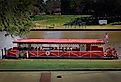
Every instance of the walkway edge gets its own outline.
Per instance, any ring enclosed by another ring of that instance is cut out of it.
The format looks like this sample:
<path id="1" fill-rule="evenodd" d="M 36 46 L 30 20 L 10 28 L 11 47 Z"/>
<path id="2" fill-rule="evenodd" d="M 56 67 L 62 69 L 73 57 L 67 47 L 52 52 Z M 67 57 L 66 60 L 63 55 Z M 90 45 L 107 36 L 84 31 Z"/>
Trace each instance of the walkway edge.
<path id="1" fill-rule="evenodd" d="M 32 29 L 29 31 L 121 31 L 121 29 Z"/>
<path id="2" fill-rule="evenodd" d="M 92 69 L 0 69 L 0 72 L 13 72 L 26 71 L 34 71 L 32 72 L 39 71 L 121 71 L 121 68 L 108 68 L 104 69 L 98 68 L 94 68 Z"/>

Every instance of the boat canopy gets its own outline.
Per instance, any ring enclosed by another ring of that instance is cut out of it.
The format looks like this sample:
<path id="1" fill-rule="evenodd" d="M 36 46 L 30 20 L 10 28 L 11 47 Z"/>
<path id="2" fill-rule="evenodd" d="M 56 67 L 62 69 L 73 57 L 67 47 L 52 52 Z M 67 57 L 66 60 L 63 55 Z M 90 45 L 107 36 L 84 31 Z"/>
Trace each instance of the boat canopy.
<path id="1" fill-rule="evenodd" d="M 13 41 L 13 43 L 24 44 L 105 44 L 104 40 L 100 39 L 19 39 L 15 41 Z"/>

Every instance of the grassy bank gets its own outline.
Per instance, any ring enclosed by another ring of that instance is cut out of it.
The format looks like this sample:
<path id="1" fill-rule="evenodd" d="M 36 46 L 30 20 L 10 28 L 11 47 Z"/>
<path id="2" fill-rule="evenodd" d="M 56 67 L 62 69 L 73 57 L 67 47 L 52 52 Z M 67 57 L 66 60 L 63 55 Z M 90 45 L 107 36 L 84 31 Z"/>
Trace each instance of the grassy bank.
<path id="1" fill-rule="evenodd" d="M 68 22 L 72 21 L 76 18 L 81 17 L 85 17 L 89 15 L 43 15 L 41 16 L 35 16 L 33 20 L 35 20 L 33 22 L 35 23 L 35 27 L 33 28 L 38 29 L 48 29 L 50 27 L 55 27 L 51 29 L 54 29 L 121 29 L 121 25 L 101 25 L 103 26 L 99 25 L 96 25 L 86 26 L 87 27 L 85 28 L 85 26 L 82 27 L 83 26 L 78 27 L 80 26 L 68 26 L 70 27 L 66 26 L 64 26 L 62 25 Z"/>
<path id="2" fill-rule="evenodd" d="M 80 17 L 85 17 L 89 15 L 43 15 L 41 16 L 35 16 L 33 20 L 34 20 L 34 22 L 36 25 L 36 27 L 45 27 L 49 26 L 47 27 L 51 26 L 60 27 L 64 25 L 62 24 L 65 24 L 67 22 L 73 21 L 74 19 Z"/>
<path id="3" fill-rule="evenodd" d="M 6 60 L 0 60 L 0 69 L 39 69 L 50 70 L 48 69 L 53 70 L 57 70 L 55 69 L 59 70 L 57 69 L 61 70 L 66 69 L 64 70 L 69 69 L 67 70 L 76 69 L 95 68 L 102 68 L 100 69 L 107 68 L 121 68 L 121 61 L 117 60 L 89 60 L 73 59 L 37 59 L 21 60 L 8 60 L 4 59 Z"/>

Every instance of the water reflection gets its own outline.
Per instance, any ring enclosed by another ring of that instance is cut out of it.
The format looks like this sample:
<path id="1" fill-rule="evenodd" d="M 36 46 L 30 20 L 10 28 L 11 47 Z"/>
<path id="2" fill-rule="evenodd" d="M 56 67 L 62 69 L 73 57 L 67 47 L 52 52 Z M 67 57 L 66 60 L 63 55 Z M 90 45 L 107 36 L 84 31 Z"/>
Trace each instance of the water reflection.
<path id="1" fill-rule="evenodd" d="M 62 36 L 62 32 L 50 31 L 46 31 L 48 32 L 43 32 L 43 38 L 61 38 Z"/>

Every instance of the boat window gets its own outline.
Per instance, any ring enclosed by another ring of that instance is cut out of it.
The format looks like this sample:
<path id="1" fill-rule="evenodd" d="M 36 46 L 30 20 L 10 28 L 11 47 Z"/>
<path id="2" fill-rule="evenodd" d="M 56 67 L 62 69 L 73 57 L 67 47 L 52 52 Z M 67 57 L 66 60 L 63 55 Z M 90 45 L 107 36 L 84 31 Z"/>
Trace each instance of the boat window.
<path id="1" fill-rule="evenodd" d="M 96 45 L 98 46 L 94 45 L 96 46 L 91 46 L 91 51 L 103 51 L 103 46 L 100 46 Z"/>
<path id="2" fill-rule="evenodd" d="M 81 44 L 80 47 L 80 51 L 86 51 L 86 45 L 85 44 Z"/>

